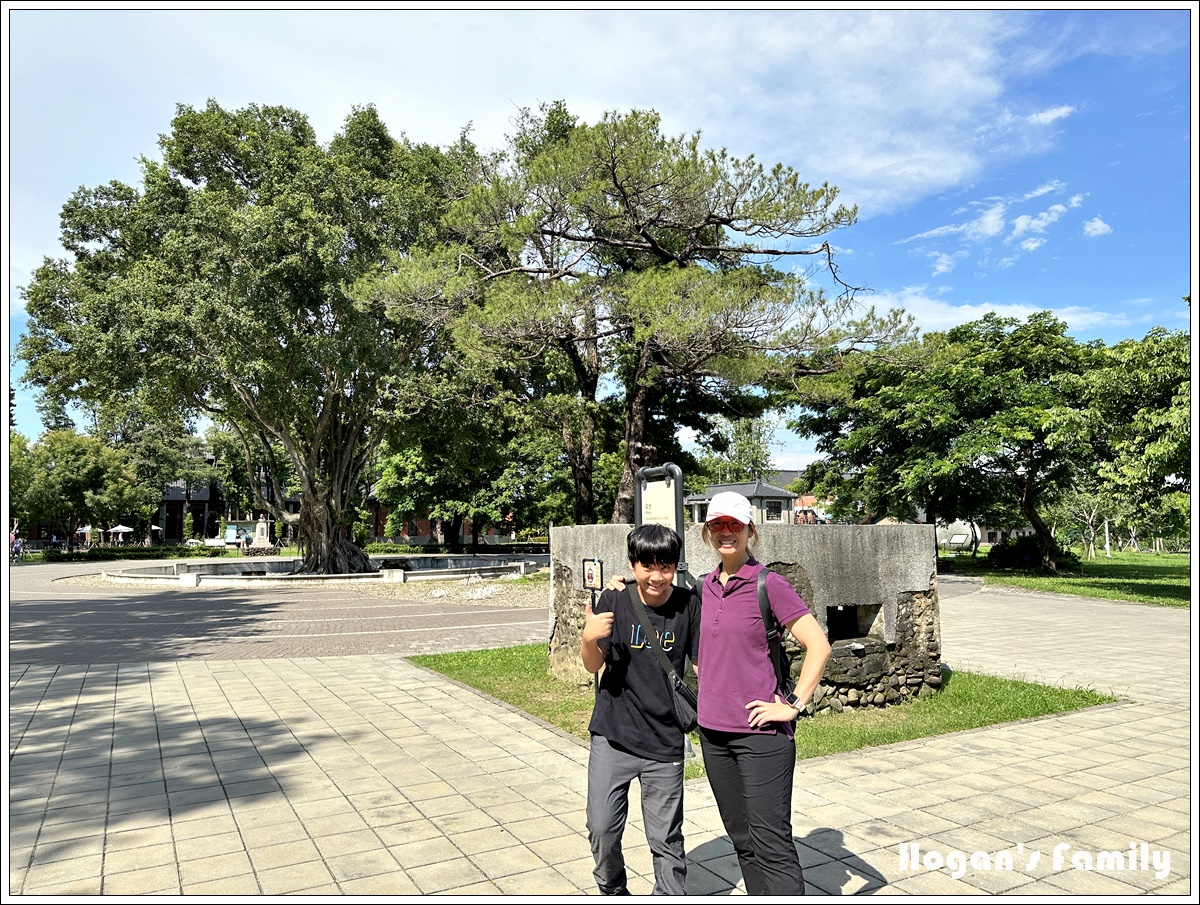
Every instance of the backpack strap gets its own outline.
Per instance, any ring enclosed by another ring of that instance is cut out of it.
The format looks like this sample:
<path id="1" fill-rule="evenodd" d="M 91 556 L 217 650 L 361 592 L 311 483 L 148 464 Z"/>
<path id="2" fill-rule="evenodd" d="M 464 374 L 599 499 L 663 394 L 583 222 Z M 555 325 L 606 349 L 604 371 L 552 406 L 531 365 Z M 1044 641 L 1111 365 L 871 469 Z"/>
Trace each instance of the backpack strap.
<path id="1" fill-rule="evenodd" d="M 758 575 L 757 590 L 758 603 L 765 627 L 770 656 L 776 676 L 778 690 L 791 702 L 791 677 L 787 667 L 787 660 L 782 650 L 780 634 L 780 626 L 771 609 L 767 587 L 767 580 L 770 570 L 764 568 Z"/>

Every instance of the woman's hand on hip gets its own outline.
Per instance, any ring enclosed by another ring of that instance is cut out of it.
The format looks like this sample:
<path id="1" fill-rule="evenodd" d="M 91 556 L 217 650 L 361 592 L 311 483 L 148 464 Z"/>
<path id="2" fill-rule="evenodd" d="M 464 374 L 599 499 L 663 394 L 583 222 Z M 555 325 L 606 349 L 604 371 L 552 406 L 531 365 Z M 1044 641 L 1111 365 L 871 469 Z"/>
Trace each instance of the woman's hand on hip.
<path id="1" fill-rule="evenodd" d="M 761 728 L 770 723 L 788 723 L 798 715 L 798 709 L 783 701 L 776 694 L 774 702 L 767 702 L 759 700 L 752 701 L 745 706 L 748 712 L 748 722 L 751 728 Z"/>

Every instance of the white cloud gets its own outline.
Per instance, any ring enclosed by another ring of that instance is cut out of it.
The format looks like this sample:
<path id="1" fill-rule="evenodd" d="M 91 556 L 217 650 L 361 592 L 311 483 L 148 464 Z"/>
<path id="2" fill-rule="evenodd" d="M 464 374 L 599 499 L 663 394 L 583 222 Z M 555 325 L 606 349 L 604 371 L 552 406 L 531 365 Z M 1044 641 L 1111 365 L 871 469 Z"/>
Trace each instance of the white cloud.
<path id="1" fill-rule="evenodd" d="M 1055 179 L 1038 187 L 1022 196 L 1021 201 L 1027 201 L 1046 194 L 1054 192 L 1060 192 L 1066 188 L 1066 184 L 1059 180 Z"/>
<path id="2" fill-rule="evenodd" d="M 896 292 L 885 292 L 875 295 L 871 300 L 877 309 L 902 308 L 913 317 L 916 324 L 923 332 L 943 331 L 981 318 L 988 313 L 1024 320 L 1033 314 L 1043 310 L 1049 310 L 1073 330 L 1087 330 L 1130 325 L 1133 321 L 1127 316 L 1074 305 L 1058 308 L 1027 303 L 995 303 L 985 302 L 956 304 L 931 296 L 923 286 L 905 288 Z"/>
<path id="3" fill-rule="evenodd" d="M 1082 205 L 1085 198 L 1085 195 L 1081 193 L 1077 193 L 1071 197 L 1068 203 L 1071 208 L 1076 208 Z"/>
<path id="4" fill-rule="evenodd" d="M 1029 238 L 1024 240 L 1020 244 L 1020 248 L 1024 251 L 1030 252 L 1034 251 L 1043 245 L 1047 241 L 1043 238 Z"/>
<path id="5" fill-rule="evenodd" d="M 1065 105 L 1048 109 L 1031 115 L 1027 117 L 1028 121 L 1037 125 L 1044 125 L 1049 124 L 1066 117 L 1076 112 L 1076 107 Z"/>
<path id="6" fill-rule="evenodd" d="M 1060 204 L 1055 204 L 1036 216 L 1020 215 L 1013 222 L 1013 229 L 1007 241 L 1015 239 L 1028 232 L 1043 232 L 1052 224 L 1061 218 L 1067 211 L 1067 207 Z"/>
<path id="7" fill-rule="evenodd" d="M 940 253 L 933 253 L 929 256 L 933 259 L 934 264 L 932 275 L 936 276 L 952 272 L 957 264 L 957 259 L 968 256 L 966 251 L 960 251 L 953 254 Z"/>
<path id="8" fill-rule="evenodd" d="M 962 223 L 943 225 L 900 240 L 896 244 L 905 244 L 913 241 L 961 234 L 966 238 L 976 242 L 993 237 L 1003 232 L 1005 223 L 1006 204 L 1002 201 L 995 201 L 987 208 L 973 218 Z"/>
<path id="9" fill-rule="evenodd" d="M 1085 236 L 1092 237 L 1101 236 L 1113 232 L 1112 227 L 1101 219 L 1098 215 L 1083 224 L 1083 231 Z"/>
<path id="10" fill-rule="evenodd" d="M 987 209 L 978 217 L 967 225 L 966 234 L 969 238 L 977 240 L 990 238 L 998 235 L 1003 231 L 1007 209 L 1004 202 L 996 202 Z"/>

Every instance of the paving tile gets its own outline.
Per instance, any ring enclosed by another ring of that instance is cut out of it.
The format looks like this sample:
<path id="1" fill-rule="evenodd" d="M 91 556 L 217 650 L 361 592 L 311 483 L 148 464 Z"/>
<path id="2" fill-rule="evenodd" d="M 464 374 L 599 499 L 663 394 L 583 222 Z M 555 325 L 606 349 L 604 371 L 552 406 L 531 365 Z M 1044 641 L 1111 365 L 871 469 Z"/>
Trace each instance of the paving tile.
<path id="1" fill-rule="evenodd" d="M 515 846 L 520 846 L 520 841 L 505 829 L 499 826 L 492 826 L 457 834 L 451 834 L 451 838 L 456 847 L 466 855 L 471 856 L 494 852 L 498 850 L 510 850 Z M 488 876 L 496 876 L 490 872 Z"/>
<path id="2" fill-rule="evenodd" d="M 498 827 L 496 820 L 482 810 L 470 810 L 455 813 L 431 817 L 430 822 L 447 835 L 455 838 L 460 834 L 490 828 Z M 420 816 L 419 811 L 415 816 Z"/>
<path id="3" fill-rule="evenodd" d="M 503 895 L 547 896 L 555 896 L 578 895 L 580 887 L 553 868 L 547 867 L 529 872 L 498 878 L 493 881 Z"/>
<path id="4" fill-rule="evenodd" d="M 325 857 L 325 862 L 335 879 L 340 883 L 347 880 L 358 880 L 374 876 L 395 874 L 402 871 L 394 856 L 385 849 L 376 848 L 353 853 L 329 856 Z"/>
<path id="5" fill-rule="evenodd" d="M 61 861 L 99 856 L 104 852 L 104 841 L 102 836 L 98 834 L 57 841 L 47 840 L 39 840 L 33 852 L 32 864 L 44 864 L 56 861 Z"/>
<path id="6" fill-rule="evenodd" d="M 173 864 L 163 865 L 120 873 L 105 874 L 103 882 L 103 895 L 178 895 L 181 888 L 178 868 Z"/>
<path id="7" fill-rule="evenodd" d="M 471 811 L 476 808 L 469 799 L 461 795 L 454 794 L 435 798 L 414 799 L 414 804 L 421 813 L 430 818 Z"/>
<path id="8" fill-rule="evenodd" d="M 244 851 L 245 846 L 241 835 L 235 832 L 176 839 L 176 849 L 181 863 L 214 856 Z"/>
<path id="9" fill-rule="evenodd" d="M 412 875 L 412 868 L 461 859 L 461 852 L 448 840 L 439 834 L 428 839 L 396 845 L 391 845 L 388 849 L 396 859 L 400 866 Z"/>
<path id="10" fill-rule="evenodd" d="M 106 850 L 103 867 L 105 873 L 119 873 L 163 865 L 176 865 L 176 854 L 174 845 L 169 842 L 121 850 Z"/>
<path id="11" fill-rule="evenodd" d="M 958 896 L 983 895 L 987 893 L 960 879 L 954 879 L 950 874 L 939 871 L 929 871 L 902 877 L 898 876 L 892 879 L 890 886 L 907 894 L 926 896 Z"/>
<path id="12" fill-rule="evenodd" d="M 471 856 L 472 862 L 483 871 L 489 879 L 494 880 L 504 877 L 541 870 L 549 865 L 530 849 L 521 845 L 515 845 L 506 848 L 487 851 Z"/>
<path id="13" fill-rule="evenodd" d="M 345 833 L 370 831 L 366 821 L 355 812 L 340 813 L 325 817 L 301 817 L 302 824 L 309 835 L 314 837 L 331 836 Z"/>
<path id="14" fill-rule="evenodd" d="M 325 859 L 368 851 L 380 849 L 382 845 L 378 836 L 369 829 L 326 835 L 315 835 L 311 838 Z"/>
<path id="15" fill-rule="evenodd" d="M 251 873 L 253 869 L 250 859 L 244 850 L 204 857 L 184 859 L 180 861 L 179 872 L 184 883 L 198 882 L 207 879 L 217 879 L 225 877 L 233 877 Z"/>
<path id="16" fill-rule="evenodd" d="M 1124 816 L 1098 821 L 1093 825 L 1124 834 L 1127 838 L 1145 842 L 1154 843 L 1175 833 L 1175 829 L 1147 819 L 1136 819 Z"/>
<path id="17" fill-rule="evenodd" d="M 182 894 L 193 896 L 231 896 L 235 895 L 252 896 L 261 894 L 261 890 L 255 875 L 251 874 L 192 882 L 184 882 L 182 888 Z"/>
<path id="18" fill-rule="evenodd" d="M 533 842 L 561 837 L 568 834 L 573 836 L 577 834 L 577 830 L 555 817 L 547 816 L 504 823 L 504 828 L 518 840 L 527 844 Z"/>
<path id="19" fill-rule="evenodd" d="M 341 890 L 345 895 L 380 896 L 417 895 L 421 892 L 410 878 L 401 870 L 395 870 L 388 873 L 382 873 L 364 877 L 343 879 L 338 882 Z M 455 891 L 465 895 L 485 895 L 495 893 L 499 891 L 487 883 L 488 888 L 466 887 Z"/>
<path id="20" fill-rule="evenodd" d="M 423 894 L 439 893 L 488 879 L 470 860 L 460 857 L 413 867 L 405 866 L 405 871 Z M 545 869 L 552 873 L 550 868 Z"/>
<path id="21" fill-rule="evenodd" d="M 322 894 L 314 891 L 332 889 L 336 895 L 337 886 L 327 867 L 321 862 L 306 862 L 256 872 L 263 895 L 312 894 Z"/>
<path id="22" fill-rule="evenodd" d="M 1144 891 L 1138 887 L 1123 881 L 1125 876 L 1119 878 L 1114 875 L 1087 870 L 1066 870 L 1051 875 L 1045 879 L 1045 883 L 1058 888 L 1071 895 L 1137 895 Z"/>
<path id="23" fill-rule="evenodd" d="M 247 852 L 255 871 L 261 871 L 290 865 L 322 860 L 320 852 L 310 839 L 306 839 L 264 845 L 259 839 L 252 842 Z"/>
<path id="24" fill-rule="evenodd" d="M 886 877 L 861 864 L 849 864 L 834 860 L 804 870 L 806 889 L 810 886 L 832 895 L 846 895 L 871 894 L 887 884 Z"/>
<path id="25" fill-rule="evenodd" d="M 546 838 L 525 843 L 526 847 L 540 858 L 546 864 L 560 868 L 564 863 L 576 861 L 583 858 L 591 860 L 590 847 L 587 839 L 577 834 L 571 834 Z"/>
<path id="26" fill-rule="evenodd" d="M 35 861 L 26 869 L 24 894 L 43 894 L 42 890 L 48 887 L 70 883 L 85 882 L 100 877 L 102 872 L 102 855 L 98 853 L 83 857 L 65 860 L 55 860 L 42 863 Z"/>

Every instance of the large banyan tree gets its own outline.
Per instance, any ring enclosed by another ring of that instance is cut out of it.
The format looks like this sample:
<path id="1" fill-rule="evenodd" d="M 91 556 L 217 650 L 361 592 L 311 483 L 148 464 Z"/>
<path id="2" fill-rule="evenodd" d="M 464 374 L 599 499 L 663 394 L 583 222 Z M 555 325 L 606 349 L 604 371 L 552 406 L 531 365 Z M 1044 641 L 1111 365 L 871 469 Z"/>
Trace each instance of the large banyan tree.
<path id="1" fill-rule="evenodd" d="M 205 417 L 230 426 L 241 438 L 248 461 L 267 459 L 271 493 L 255 487 L 256 506 L 298 529 L 306 573 L 343 573 L 371 570 L 368 558 L 343 529 L 366 465 L 391 426 L 420 407 L 422 383 L 437 349 L 437 330 L 420 301 L 391 295 L 386 306 L 360 287 L 393 268 L 394 258 L 430 236 L 471 148 L 464 142 L 447 152 L 392 139 L 372 107 L 353 109 L 341 132 L 324 146 L 304 116 L 286 108 L 251 106 L 231 113 L 211 101 L 203 110 L 180 105 L 169 134 L 160 137 L 161 160 L 142 159 L 139 188 L 116 182 L 76 192 L 62 209 L 62 244 L 69 257 L 45 261 L 23 290 L 30 327 L 17 352 L 27 363 L 26 380 L 52 399 L 80 401 L 94 408 L 137 390 L 163 412 Z M 295 474 L 301 503 L 298 516 L 282 509 L 282 473 Z"/>

